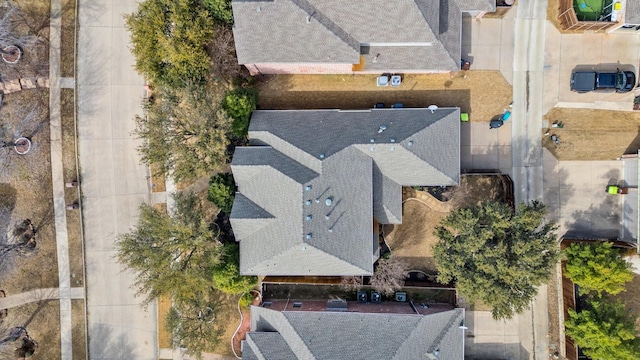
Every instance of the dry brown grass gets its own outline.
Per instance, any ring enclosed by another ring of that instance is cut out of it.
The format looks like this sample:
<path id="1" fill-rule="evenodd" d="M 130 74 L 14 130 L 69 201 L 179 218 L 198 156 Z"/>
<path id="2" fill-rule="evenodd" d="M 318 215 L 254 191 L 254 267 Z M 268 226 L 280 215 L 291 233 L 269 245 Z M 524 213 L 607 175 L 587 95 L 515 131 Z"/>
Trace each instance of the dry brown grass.
<path id="1" fill-rule="evenodd" d="M 377 103 L 384 103 L 387 107 L 400 101 L 407 107 L 426 107 L 433 104 L 443 107 L 460 107 L 462 112 L 470 113 L 470 121 L 479 122 L 488 121 L 497 114 L 502 114 L 512 100 L 512 88 L 498 71 L 468 71 L 463 72 L 440 74 L 404 74 L 402 85 L 397 88 L 376 86 L 376 75 L 273 75 L 257 85 L 260 97 L 260 109 L 360 109 L 371 108 Z"/>
<path id="2" fill-rule="evenodd" d="M 75 45 L 75 38 L 74 34 L 75 30 L 75 24 L 76 20 L 75 13 L 76 0 L 62 0 L 61 28 L 60 63 L 61 77 L 73 77 L 75 72 L 74 55 Z"/>
<path id="3" fill-rule="evenodd" d="M 543 137 L 543 145 L 560 160 L 608 160 L 615 159 L 624 154 L 636 153 L 640 147 L 640 112 L 595 110 L 589 109 L 554 108 L 545 115 L 545 119 L 551 124 L 556 121 L 561 121 L 565 124 L 563 128 L 555 128 L 549 129 L 551 135 L 556 134 L 560 140 L 559 146 L 551 141 L 549 136 Z"/>
<path id="4" fill-rule="evenodd" d="M 166 190 L 166 181 L 165 176 L 161 175 L 158 174 L 158 166 L 153 164 L 152 163 L 150 167 L 151 179 L 151 188 L 152 192 L 165 192 Z"/>
<path id="5" fill-rule="evenodd" d="M 72 322 L 72 342 L 73 360 L 86 360 L 86 355 L 85 326 L 85 309 L 84 300 L 77 299 L 71 301 L 72 308 L 71 312 Z"/>
<path id="6" fill-rule="evenodd" d="M 37 360 L 48 360 L 60 358 L 60 308 L 58 300 L 38 302 L 9 309 L 9 314 L 4 325 L 10 328 L 16 326 L 24 326 L 27 330 L 29 336 L 35 340 L 38 344 L 35 354 L 28 359 Z"/>
<path id="7" fill-rule="evenodd" d="M 31 138 L 33 145 L 31 151 L 27 154 L 22 156 L 11 154 L 10 172 L 3 177 L 3 187 L 11 188 L 16 194 L 12 215 L 12 221 L 18 221 L 28 218 L 38 227 L 37 242 L 37 251 L 29 257 L 17 257 L 12 261 L 3 263 L 4 269 L 0 273 L 0 282 L 4 290 L 13 294 L 37 288 L 58 287 L 57 255 L 53 211 L 50 166 L 50 141 L 48 117 L 48 89 L 33 89 L 5 95 L 5 104 L 0 110 L 0 117 L 9 128 L 15 125 L 24 114 L 25 109 L 30 110 L 35 106 L 38 112 L 40 127 Z M 4 197 L 0 201 L 7 201 Z"/>
<path id="8" fill-rule="evenodd" d="M 77 181 L 75 130 L 74 117 L 75 108 L 73 99 L 74 89 L 61 89 L 61 107 L 62 141 L 63 164 L 64 178 L 65 182 Z M 83 255 L 82 251 L 83 247 L 81 232 L 81 220 L 79 211 L 67 211 L 66 214 L 68 238 L 71 281 L 71 286 L 84 287 Z M 71 204 L 79 200 L 79 188 L 65 188 L 65 204 Z"/>
<path id="9" fill-rule="evenodd" d="M 164 295 L 158 298 L 157 310 L 158 314 L 157 316 L 158 322 L 158 345 L 160 349 L 167 348 L 171 348 L 171 336 L 166 326 L 166 322 L 165 320 L 168 314 L 171 307 L 171 300 L 169 296 Z"/>

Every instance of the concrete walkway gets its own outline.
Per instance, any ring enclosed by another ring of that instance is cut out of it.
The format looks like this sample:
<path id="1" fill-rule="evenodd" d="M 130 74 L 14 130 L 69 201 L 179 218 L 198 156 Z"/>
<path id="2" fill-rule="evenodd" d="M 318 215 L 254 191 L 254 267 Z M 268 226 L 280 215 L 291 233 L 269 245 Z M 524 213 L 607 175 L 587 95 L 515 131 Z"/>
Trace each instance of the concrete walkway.
<path id="1" fill-rule="evenodd" d="M 53 300 L 60 299 L 60 292 L 59 288 L 45 288 L 41 289 L 36 289 L 18 294 L 4 297 L 5 298 L 0 298 L 0 309 L 8 309 L 35 302 L 46 300 Z M 84 299 L 85 296 L 83 288 L 70 288 L 69 295 L 70 299 Z"/>
<path id="2" fill-rule="evenodd" d="M 51 0 L 49 68 L 50 94 L 49 112 L 50 118 L 50 130 L 51 164 L 53 199 L 54 208 L 59 282 L 58 296 L 60 305 L 61 360 L 72 359 L 72 344 L 71 291 L 68 240 L 65 197 L 65 185 L 62 150 L 62 132 L 60 106 L 60 54 L 61 32 L 61 0 Z"/>
<path id="3" fill-rule="evenodd" d="M 543 83 L 547 0 L 522 0 L 518 2 L 515 22 L 514 69 L 513 79 L 512 138 L 512 162 L 513 170 L 511 175 L 514 181 L 514 192 L 516 203 L 543 199 L 542 135 L 543 99 Z M 545 360 L 549 359 L 548 338 L 548 321 L 547 286 L 543 285 L 538 290 L 538 294 L 531 305 L 531 309 L 518 317 L 518 325 L 521 344 L 530 359 Z"/>
<path id="4" fill-rule="evenodd" d="M 130 40 L 124 25 L 123 13 L 133 13 L 138 3 L 134 0 L 103 1 L 79 0 L 79 25 L 77 76 L 79 150 L 83 198 L 89 346 L 89 356 L 92 360 L 105 359 L 127 359 L 146 360 L 157 359 L 157 311 L 155 301 L 145 308 L 141 306 L 142 299 L 135 296 L 134 282 L 136 277 L 115 260 L 116 252 L 114 245 L 118 235 L 129 231 L 137 223 L 139 203 L 150 202 L 149 168 L 141 164 L 137 148 L 140 144 L 139 140 L 132 138 L 131 133 L 135 126 L 134 117 L 142 112 L 141 105 L 144 93 L 144 79 L 133 70 L 134 59 L 129 50 Z"/>

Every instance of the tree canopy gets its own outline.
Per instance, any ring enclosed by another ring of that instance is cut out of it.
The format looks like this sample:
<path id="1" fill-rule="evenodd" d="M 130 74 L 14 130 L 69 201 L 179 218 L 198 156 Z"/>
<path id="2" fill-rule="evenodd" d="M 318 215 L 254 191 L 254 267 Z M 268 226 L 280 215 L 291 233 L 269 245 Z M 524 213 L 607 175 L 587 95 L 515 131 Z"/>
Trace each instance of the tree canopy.
<path id="1" fill-rule="evenodd" d="M 450 213 L 434 231 L 440 241 L 432 247 L 438 270 L 438 281 L 445 284 L 455 281 L 457 290 L 470 301 L 480 301 L 492 307 L 492 316 L 496 319 L 508 319 L 528 308 L 530 303 L 537 293 L 537 287 L 548 280 L 552 268 L 559 260 L 559 247 L 554 233 L 555 225 L 543 222 L 545 208 L 542 203 L 535 201 L 530 204 L 521 204 L 514 215 L 510 207 L 505 204 L 496 202 L 483 202 L 480 206 L 458 209 Z"/>
<path id="2" fill-rule="evenodd" d="M 184 87 L 192 83 L 199 83 L 204 81 L 209 71 L 209 63 L 210 59 L 205 48 L 214 34 L 215 19 L 204 6 L 201 0 L 146 0 L 138 4 L 137 10 L 133 13 L 125 16 L 125 25 L 131 36 L 132 46 L 131 50 L 136 59 L 135 67 L 137 71 L 145 76 L 153 85 L 163 85 L 175 87 Z"/>
<path id="3" fill-rule="evenodd" d="M 232 174 L 228 173 L 219 173 L 210 178 L 207 199 L 218 207 L 222 213 L 229 214 L 231 213 L 235 195 L 235 182 Z"/>
<path id="4" fill-rule="evenodd" d="M 144 295 L 147 303 L 161 295 L 168 295 L 183 299 L 196 299 L 206 290 L 211 288 L 214 267 L 220 262 L 220 251 L 222 246 L 209 228 L 209 223 L 204 219 L 201 205 L 197 197 L 190 193 L 178 193 L 174 195 L 175 211 L 171 216 L 146 204 L 141 204 L 138 224 L 131 232 L 122 235 L 116 240 L 117 255 L 120 262 L 137 273 L 135 285 L 138 289 L 137 295 Z"/>
<path id="5" fill-rule="evenodd" d="M 254 276 L 241 276 L 239 270 L 239 245 L 232 243 L 223 245 L 223 248 L 222 262 L 214 268 L 214 287 L 223 292 L 229 294 L 241 294 L 253 290 L 257 284 L 257 278 Z"/>
<path id="6" fill-rule="evenodd" d="M 174 348 L 181 347 L 186 348 L 186 353 L 195 356 L 199 359 L 202 352 L 213 352 L 220 340 L 225 328 L 223 324 L 216 318 L 221 309 L 221 302 L 213 297 L 211 293 L 204 293 L 196 298 L 174 300 L 173 304 L 169 311 L 165 320 L 172 337 L 172 344 Z"/>
<path id="7" fill-rule="evenodd" d="M 603 292 L 611 294 L 617 294 L 625 290 L 625 283 L 633 280 L 633 274 L 631 270 L 631 265 L 621 256 L 620 251 L 612 247 L 611 243 L 606 242 L 594 244 L 581 244 L 575 243 L 570 245 L 566 250 L 567 258 L 565 275 L 577 285 L 578 285 L 582 294 L 586 294 L 592 291 L 601 296 Z"/>
<path id="8" fill-rule="evenodd" d="M 227 25 L 231 25 L 233 22 L 233 14 L 231 4 L 231 0 L 203 0 L 204 5 L 211 13 L 214 18 L 218 21 Z"/>
<path id="9" fill-rule="evenodd" d="M 143 144 L 138 148 L 144 163 L 157 165 L 162 175 L 172 175 L 176 181 L 191 180 L 210 173 L 226 163 L 228 159 L 227 148 L 229 141 L 227 136 L 231 129 L 231 120 L 219 106 L 220 100 L 211 92 L 201 86 L 193 86 L 187 89 L 174 90 L 167 88 L 158 89 L 152 100 L 145 104 L 145 116 L 137 116 L 135 134 L 143 140 Z"/>
<path id="10" fill-rule="evenodd" d="M 640 358 L 640 340 L 635 324 L 636 320 L 628 315 L 624 305 L 620 302 L 601 301 L 597 299 L 588 299 L 587 308 L 577 313 L 573 309 L 569 309 L 569 318 L 565 320 L 566 334 L 574 340 L 575 344 L 583 350 L 586 355 L 595 360 L 634 360 Z"/>

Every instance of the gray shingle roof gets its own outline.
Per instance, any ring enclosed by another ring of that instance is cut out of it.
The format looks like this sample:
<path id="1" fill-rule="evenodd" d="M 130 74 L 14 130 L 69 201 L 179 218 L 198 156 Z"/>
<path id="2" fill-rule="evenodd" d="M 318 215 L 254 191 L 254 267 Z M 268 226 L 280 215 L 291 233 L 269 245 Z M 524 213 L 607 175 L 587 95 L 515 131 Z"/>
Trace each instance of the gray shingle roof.
<path id="1" fill-rule="evenodd" d="M 296 359 L 348 359 L 352 360 L 389 359 L 429 359 L 428 354 L 437 354 L 438 360 L 459 360 L 463 357 L 464 339 L 462 331 L 459 327 L 464 322 L 464 309 L 458 309 L 424 316 L 416 315 L 320 312 L 280 312 L 260 307 L 251 307 L 251 332 L 248 333 L 244 348 L 252 352 L 264 354 L 271 351 L 282 352 L 282 342 L 263 342 L 259 345 L 254 341 L 254 337 L 265 332 L 280 335 Z M 265 359 L 284 359 L 273 357 L 265 356 Z M 273 345 L 274 350 L 269 349 Z"/>
<path id="2" fill-rule="evenodd" d="M 402 218 L 401 185 L 456 185 L 459 180 L 459 110 L 455 108 L 442 108 L 433 113 L 426 109 L 376 109 L 352 111 L 326 110 L 260 110 L 253 113 L 249 131 L 252 146 L 237 148 L 231 165 L 239 192 L 231 214 L 231 222 L 236 238 L 240 243 L 240 270 L 243 275 L 363 275 L 372 273 L 376 250 L 372 245 L 377 239 L 373 231 L 373 215 L 382 223 L 400 223 Z"/>
<path id="3" fill-rule="evenodd" d="M 625 22 L 629 24 L 640 24 L 640 2 L 636 0 L 627 0 L 625 10 Z"/>
<path id="4" fill-rule="evenodd" d="M 495 11 L 495 0 L 461 0 L 453 1 L 407 0 L 288 0 L 268 1 L 234 0 L 232 4 L 234 15 L 234 36 L 239 64 L 284 63 L 325 63 L 358 64 L 363 54 L 364 70 L 396 71 L 407 70 L 458 70 L 460 65 L 461 29 L 461 10 Z"/>

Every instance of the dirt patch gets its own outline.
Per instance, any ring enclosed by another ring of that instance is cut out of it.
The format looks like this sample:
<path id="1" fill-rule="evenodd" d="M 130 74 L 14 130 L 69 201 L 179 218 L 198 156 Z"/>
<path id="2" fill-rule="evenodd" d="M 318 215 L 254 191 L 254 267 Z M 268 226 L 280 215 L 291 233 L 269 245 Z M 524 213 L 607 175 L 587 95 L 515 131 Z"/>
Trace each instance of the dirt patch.
<path id="1" fill-rule="evenodd" d="M 543 129 L 543 144 L 559 160 L 613 160 L 624 154 L 631 154 L 636 153 L 640 147 L 640 112 L 615 111 L 584 109 L 554 108 L 545 115 L 544 119 L 548 121 L 550 126 L 555 122 L 562 122 L 562 128 Z M 556 144 L 550 137 L 555 134 L 559 139 L 560 144 Z M 544 135 L 548 130 L 550 135 Z"/>
<path id="2" fill-rule="evenodd" d="M 71 309 L 72 324 L 72 342 L 73 359 L 82 360 L 86 360 L 86 355 L 85 314 L 85 305 L 84 300 L 79 299 L 71 300 L 72 310 Z"/>
<path id="3" fill-rule="evenodd" d="M 431 247 L 439 240 L 434 234 L 435 228 L 449 213 L 453 209 L 478 204 L 484 200 L 491 200 L 503 202 L 508 202 L 510 190 L 503 177 L 486 175 L 466 175 L 461 177 L 461 185 L 452 189 L 453 194 L 451 200 L 442 202 L 426 192 L 416 190 L 409 188 L 403 188 L 403 222 L 399 225 L 384 225 L 385 240 L 394 256 L 406 262 L 412 270 L 419 270 L 429 273 L 437 273 Z"/>
<path id="4" fill-rule="evenodd" d="M 512 100 L 512 88 L 498 71 L 468 71 L 442 74 L 409 74 L 404 76 L 402 85 L 397 88 L 376 86 L 376 75 L 274 75 L 266 77 L 265 81 L 258 83 L 257 87 L 260 95 L 260 109 L 364 109 L 373 107 L 376 103 L 383 103 L 388 107 L 398 102 L 403 103 L 405 107 L 426 107 L 433 104 L 443 107 L 460 107 L 462 112 L 468 113 L 472 122 L 487 122 L 493 117 L 504 112 Z"/>
<path id="5" fill-rule="evenodd" d="M 160 174 L 158 168 L 159 166 L 155 164 L 150 164 L 151 182 L 151 188 L 152 192 L 156 192 L 158 193 L 166 191 L 166 180 L 164 175 Z"/>

